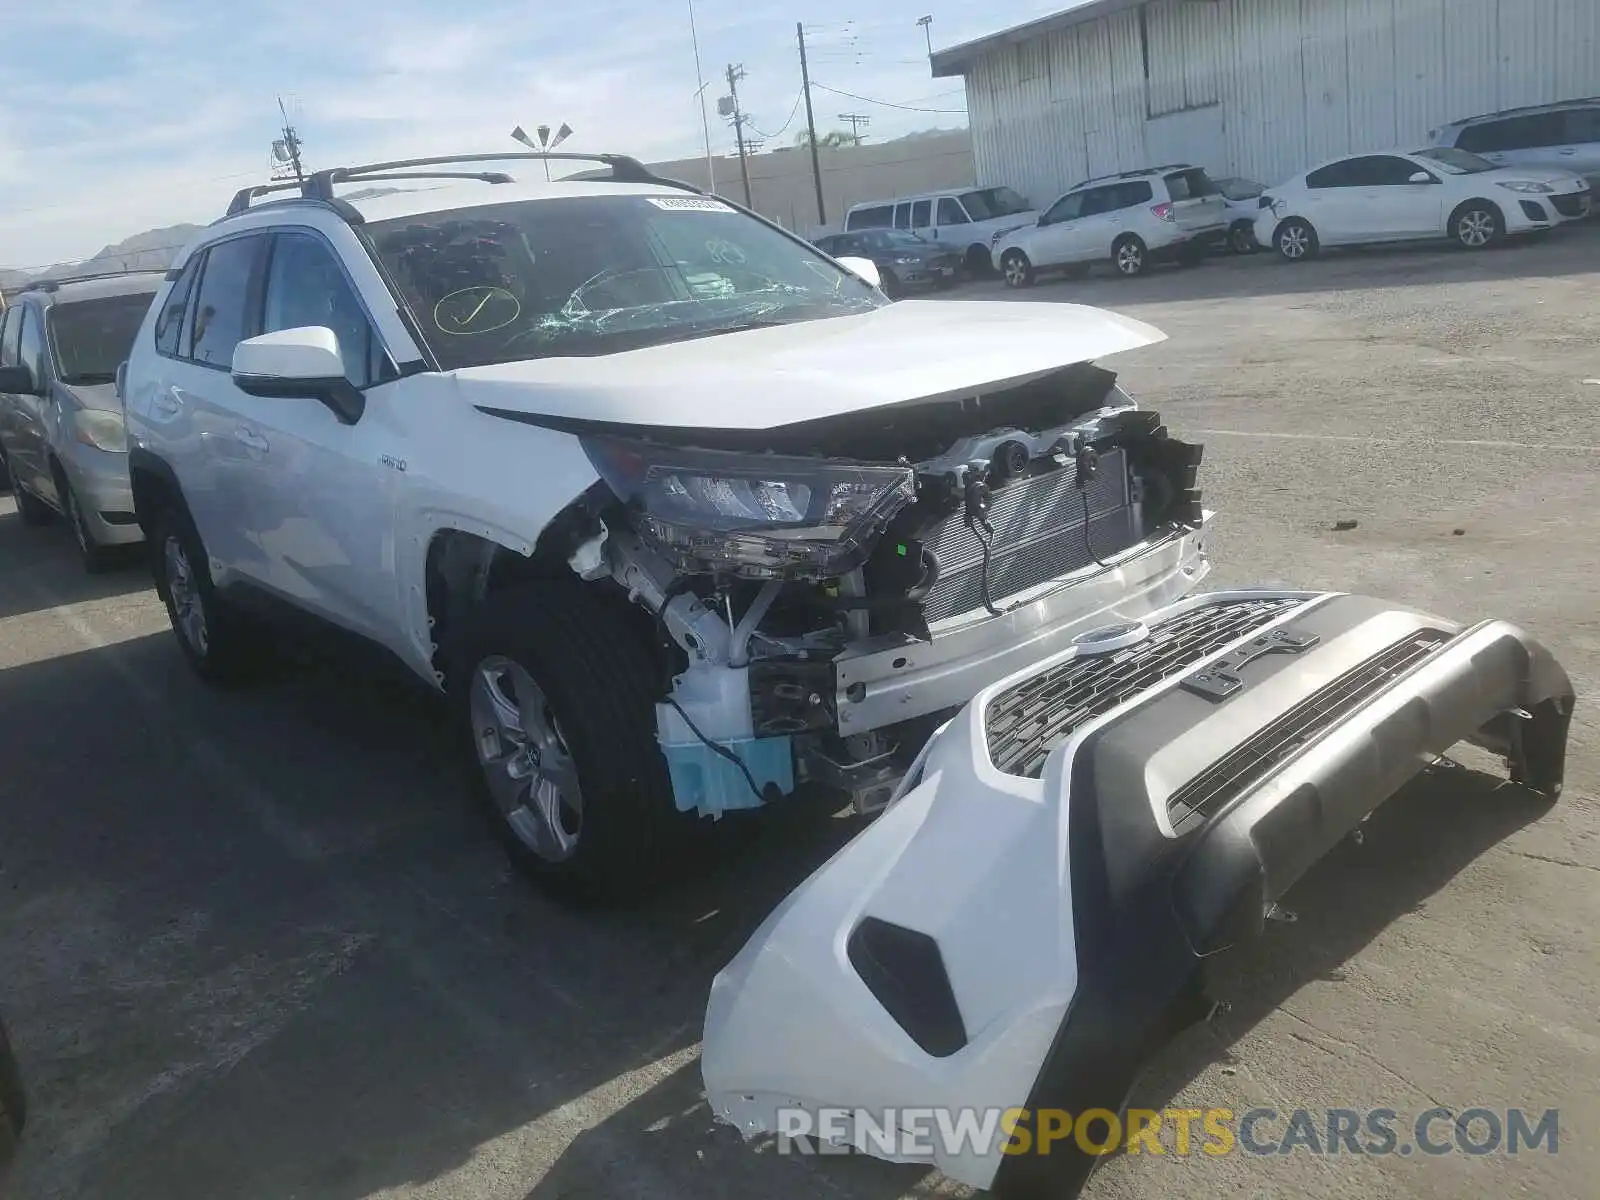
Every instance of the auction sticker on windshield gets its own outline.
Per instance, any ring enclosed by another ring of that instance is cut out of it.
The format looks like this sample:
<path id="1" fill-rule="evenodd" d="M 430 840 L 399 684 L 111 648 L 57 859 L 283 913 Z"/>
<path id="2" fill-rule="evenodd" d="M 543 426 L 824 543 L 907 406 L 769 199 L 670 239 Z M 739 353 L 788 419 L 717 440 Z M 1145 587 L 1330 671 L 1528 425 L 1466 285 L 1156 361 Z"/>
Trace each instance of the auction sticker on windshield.
<path id="1" fill-rule="evenodd" d="M 647 197 L 650 203 L 661 209 L 676 211 L 697 211 L 730 213 L 734 210 L 721 201 L 707 198 L 669 197 Z"/>

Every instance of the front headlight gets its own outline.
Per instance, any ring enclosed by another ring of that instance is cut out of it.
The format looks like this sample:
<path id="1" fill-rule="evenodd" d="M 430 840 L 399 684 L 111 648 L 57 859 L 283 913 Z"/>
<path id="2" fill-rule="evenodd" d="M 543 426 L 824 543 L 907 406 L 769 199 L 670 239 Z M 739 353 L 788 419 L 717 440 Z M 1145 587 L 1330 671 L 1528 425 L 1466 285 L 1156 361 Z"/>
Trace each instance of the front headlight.
<path id="1" fill-rule="evenodd" d="M 72 414 L 72 423 L 76 440 L 95 449 L 110 453 L 126 453 L 128 449 L 124 419 L 120 413 L 102 410 L 82 409 Z"/>
<path id="2" fill-rule="evenodd" d="M 922 260 L 915 256 L 908 255 L 895 258 L 893 261 L 896 265 L 919 265 Z"/>
<path id="3" fill-rule="evenodd" d="M 726 572 L 749 578 L 832 577 L 847 573 L 865 561 L 877 533 L 901 508 L 915 500 L 913 469 L 818 459 L 678 448 L 600 436 L 583 440 L 584 450 L 607 485 L 635 515 L 639 531 L 670 556 L 684 573 Z"/>
<path id="4" fill-rule="evenodd" d="M 1500 187 L 1517 193 L 1550 194 L 1555 190 L 1551 185 L 1545 183 L 1529 181 L 1511 181 L 1498 183 Z"/>

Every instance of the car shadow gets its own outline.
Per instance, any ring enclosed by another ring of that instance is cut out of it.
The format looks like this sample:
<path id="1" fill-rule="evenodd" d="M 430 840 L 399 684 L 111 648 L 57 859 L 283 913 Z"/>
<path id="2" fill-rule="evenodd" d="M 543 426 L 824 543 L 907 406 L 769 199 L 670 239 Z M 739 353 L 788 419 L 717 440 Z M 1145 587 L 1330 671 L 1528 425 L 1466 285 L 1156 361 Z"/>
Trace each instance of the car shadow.
<path id="1" fill-rule="evenodd" d="M 90 575 L 82 566 L 66 522 L 59 520 L 37 527 L 25 526 L 16 512 L 14 498 L 0 495 L 0 560 L 6 567 L 0 578 L 0 620 L 66 604 L 73 604 L 108 599 L 148 589 L 153 585 L 142 544 L 123 548 L 105 573 Z"/>

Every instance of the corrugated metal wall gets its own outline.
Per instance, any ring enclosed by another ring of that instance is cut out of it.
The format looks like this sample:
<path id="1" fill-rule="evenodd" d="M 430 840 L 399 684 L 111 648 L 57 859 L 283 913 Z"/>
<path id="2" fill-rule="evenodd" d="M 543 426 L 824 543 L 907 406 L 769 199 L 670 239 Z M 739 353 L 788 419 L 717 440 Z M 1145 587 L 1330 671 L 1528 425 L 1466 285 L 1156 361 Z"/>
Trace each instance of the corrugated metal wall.
<path id="1" fill-rule="evenodd" d="M 1241 174 L 1274 184 L 1330 156 L 1424 140 L 1430 129 L 1447 121 L 1509 107 L 1600 93 L 1600 0 L 1152 0 L 1144 6 L 991 53 L 975 62 L 965 82 L 979 181 L 1014 186 L 1040 205 L 1087 176 L 1147 165 L 1146 123 L 1168 117 L 1161 128 L 1213 128 L 1216 122 L 1169 118 L 1211 105 L 1219 111 L 1224 150 L 1196 147 L 1214 160 L 1203 164 L 1216 175 Z M 1147 141 L 1164 146 L 1171 138 L 1153 133 Z"/>

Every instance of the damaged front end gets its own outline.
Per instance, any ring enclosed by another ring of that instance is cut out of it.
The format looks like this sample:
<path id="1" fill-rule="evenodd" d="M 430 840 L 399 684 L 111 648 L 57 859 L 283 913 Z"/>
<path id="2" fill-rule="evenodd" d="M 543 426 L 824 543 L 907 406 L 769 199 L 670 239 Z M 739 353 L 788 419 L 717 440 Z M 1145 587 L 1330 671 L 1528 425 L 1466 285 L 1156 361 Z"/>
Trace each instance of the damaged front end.
<path id="1" fill-rule="evenodd" d="M 1067 649 L 984 689 L 930 741 L 885 812 L 783 902 L 712 984 L 701 1059 L 711 1109 L 749 1136 L 834 1126 L 859 1151 L 904 1160 L 893 1114 L 1122 1111 L 1141 1069 L 1177 1032 L 1208 1014 L 1200 975 L 1204 958 L 1256 936 L 1286 889 L 1431 762 L 1464 740 L 1504 757 L 1513 779 L 1553 799 L 1560 795 L 1574 692 L 1561 666 L 1529 635 L 1499 620 L 1466 627 L 1403 606 L 1354 595 L 1247 590 L 1192 596 L 1148 617 L 1092 632 Z M 1006 1135 L 943 1141 L 921 1129 L 921 1162 L 999 1196 L 1069 1200 L 1099 1160 L 1068 1138 L 1046 1153 L 1008 1153 Z"/>
<path id="2" fill-rule="evenodd" d="M 570 560 L 584 579 L 612 578 L 659 620 L 673 662 L 658 710 L 658 733 L 680 809 L 709 815 L 758 806 L 810 780 L 846 793 L 860 812 L 878 811 L 932 731 L 985 685 L 1066 646 L 1084 629 L 1149 613 L 1189 592 L 1206 573 L 1197 471 L 1202 449 L 1171 437 L 1157 414 L 1136 407 L 1103 367 L 1080 363 L 985 393 L 874 408 L 773 429 L 586 432 L 583 445 L 607 488 L 593 530 Z"/>

